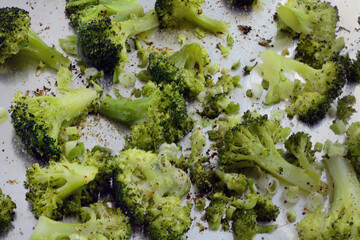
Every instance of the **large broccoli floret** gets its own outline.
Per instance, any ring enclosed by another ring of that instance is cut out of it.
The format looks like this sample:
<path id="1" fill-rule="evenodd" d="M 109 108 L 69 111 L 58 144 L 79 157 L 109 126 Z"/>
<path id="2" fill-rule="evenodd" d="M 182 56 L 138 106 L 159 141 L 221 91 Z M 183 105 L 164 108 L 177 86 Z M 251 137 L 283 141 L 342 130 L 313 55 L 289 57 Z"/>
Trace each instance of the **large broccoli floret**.
<path id="1" fill-rule="evenodd" d="M 98 168 L 91 166 L 84 166 L 77 163 L 71 163 L 66 160 L 62 160 L 61 162 L 51 162 L 49 166 L 42 168 L 37 163 L 27 168 L 25 186 L 29 190 L 26 195 L 26 199 L 31 203 L 33 212 L 35 213 L 35 217 L 38 218 L 43 215 L 52 219 L 57 220 L 61 219 L 65 215 L 69 215 L 73 213 L 77 213 L 80 209 L 81 205 L 80 201 L 76 201 L 78 198 L 72 201 L 68 199 L 74 194 L 76 195 L 85 185 L 94 180 L 95 177 L 98 172 Z"/>
<path id="2" fill-rule="evenodd" d="M 187 115 L 187 103 L 181 94 L 171 85 L 166 85 L 160 90 L 154 83 L 150 82 L 144 87 L 145 97 L 135 100 L 130 100 L 125 98 L 119 99 L 114 99 L 108 96 L 103 97 L 99 110 L 101 114 L 125 125 L 131 127 L 131 132 L 127 140 L 127 147 L 135 147 L 146 150 L 157 150 L 162 143 L 176 143 L 182 139 L 193 127 L 193 120 Z"/>
<path id="3" fill-rule="evenodd" d="M 96 204 L 81 208 L 79 223 L 66 223 L 58 222 L 44 216 L 41 216 L 30 239 L 33 240 L 58 239 L 110 239 L 125 240 L 130 238 L 131 234 L 131 227 L 127 216 L 122 213 L 120 209 L 109 208 L 105 203 L 94 203 Z"/>
<path id="4" fill-rule="evenodd" d="M 325 2 L 314 0 L 289 0 L 285 5 L 281 5 L 276 9 L 279 23 L 278 24 L 278 29 L 290 32 L 291 33 L 296 36 L 302 34 L 302 37 L 310 33 L 314 38 L 327 41 L 335 39 L 336 25 L 339 19 L 337 7 L 333 7 L 329 2 Z"/>
<path id="5" fill-rule="evenodd" d="M 4 63 L 10 56 L 16 55 L 26 59 L 32 59 L 40 61 L 49 67 L 59 71 L 60 66 L 66 67 L 70 65 L 70 60 L 62 55 L 53 47 L 48 47 L 30 27 L 30 20 L 29 13 L 25 10 L 14 7 L 10 8 L 0 8 L 0 64 Z"/>
<path id="6" fill-rule="evenodd" d="M 307 213 L 306 217 L 300 222 L 297 225 L 297 229 L 300 239 L 305 240 L 346 239 L 359 239 L 360 237 L 359 229 L 360 225 L 360 186 L 355 171 L 348 160 L 341 156 L 334 156 L 325 159 L 325 164 L 331 177 L 333 184 L 333 190 L 329 210 L 326 212 L 321 211 L 321 208 L 317 209 L 314 213 Z"/>
<path id="7" fill-rule="evenodd" d="M 9 196 L 7 196 L 3 193 L 1 189 L 0 190 L 0 233 L 6 230 L 10 225 L 10 224 L 14 217 L 14 210 L 16 207 L 16 205 Z"/>
<path id="8" fill-rule="evenodd" d="M 159 159 L 157 155 L 151 152 L 135 149 L 129 149 L 122 151 L 115 161 L 115 167 L 114 182 L 116 199 L 118 203 L 126 208 L 130 216 L 136 224 L 145 224 L 148 233 L 152 239 L 177 239 L 189 229 L 191 222 L 190 213 L 191 205 L 180 206 L 181 202 L 180 197 L 188 193 L 190 186 L 190 182 L 185 172 L 171 165 L 169 159 L 163 158 Z"/>
<path id="9" fill-rule="evenodd" d="M 80 88 L 78 89 L 69 89 L 67 95 L 63 97 L 45 96 L 39 96 L 31 97 L 27 95 L 23 95 L 19 92 L 14 96 L 11 116 L 13 125 L 16 133 L 24 144 L 25 149 L 36 158 L 46 161 L 52 159 L 59 159 L 62 152 L 61 145 L 58 140 L 61 127 L 67 127 L 77 122 L 87 115 L 88 112 L 94 109 L 94 104 L 98 96 L 95 90 Z"/>
<path id="10" fill-rule="evenodd" d="M 155 9 L 159 17 L 161 27 L 177 27 L 181 25 L 185 21 L 192 23 L 197 26 L 214 33 L 221 32 L 226 32 L 230 26 L 229 23 L 224 22 L 211 19 L 204 14 L 200 5 L 205 0 L 156 0 L 155 5 Z"/>
<path id="11" fill-rule="evenodd" d="M 72 2 L 67 2 L 66 9 L 67 13 L 71 13 L 70 18 L 72 25 L 76 28 L 83 24 L 102 17 L 115 15 L 117 21 L 123 20 L 131 14 L 133 14 L 139 17 L 143 16 L 144 12 L 143 8 L 137 0 L 110 0 L 100 1 L 98 0 L 98 4 L 90 4 L 91 2 L 86 6 L 82 4 L 76 4 L 80 1 Z M 85 0 L 88 2 L 93 0 Z M 78 5 L 78 9 L 74 8 Z"/>
<path id="12" fill-rule="evenodd" d="M 126 43 L 127 39 L 145 31 L 158 27 L 159 23 L 157 16 L 154 10 L 153 10 L 146 13 L 144 16 L 119 22 L 106 16 L 104 17 L 95 19 L 80 26 L 77 30 L 79 50 L 85 61 L 89 65 L 97 68 L 106 72 L 113 72 L 116 66 L 121 62 L 128 62 L 127 53 L 127 48 Z"/>
<path id="13" fill-rule="evenodd" d="M 299 119 L 304 122 L 309 124 L 313 124 L 324 118 L 326 113 L 330 107 L 330 103 L 342 93 L 342 88 L 346 81 L 346 74 L 343 66 L 339 61 L 334 62 L 330 61 L 324 64 L 321 69 L 315 69 L 303 63 L 277 54 L 270 49 L 260 54 L 263 62 L 259 68 L 265 80 L 269 82 L 269 90 L 265 99 L 265 104 L 273 104 L 290 98 L 292 103 L 285 109 L 290 118 L 298 114 Z M 301 83 L 300 80 L 292 81 L 285 77 L 284 73 L 293 74 L 293 71 L 297 73 L 304 79 L 305 83 Z"/>
<path id="14" fill-rule="evenodd" d="M 167 57 L 164 53 L 158 52 L 150 53 L 149 60 L 148 70 L 150 73 L 154 82 L 168 84 L 176 84 L 179 88 L 180 93 L 184 94 L 188 98 L 193 99 L 201 92 L 205 90 L 206 80 L 203 70 L 210 62 L 209 56 L 205 48 L 198 43 L 192 43 L 184 46 L 178 51 Z"/>
<path id="15" fill-rule="evenodd" d="M 298 186 L 307 191 L 326 191 L 326 184 L 320 181 L 318 176 L 311 175 L 304 169 L 295 166 L 286 161 L 277 148 L 276 145 L 282 137 L 281 132 L 282 128 L 279 122 L 268 119 L 267 115 L 255 117 L 248 111 L 243 115 L 242 123 L 227 131 L 223 139 L 218 145 L 218 151 L 220 160 L 220 164 L 225 166 L 228 168 L 241 168 L 256 165 L 267 171 L 276 177 Z"/>

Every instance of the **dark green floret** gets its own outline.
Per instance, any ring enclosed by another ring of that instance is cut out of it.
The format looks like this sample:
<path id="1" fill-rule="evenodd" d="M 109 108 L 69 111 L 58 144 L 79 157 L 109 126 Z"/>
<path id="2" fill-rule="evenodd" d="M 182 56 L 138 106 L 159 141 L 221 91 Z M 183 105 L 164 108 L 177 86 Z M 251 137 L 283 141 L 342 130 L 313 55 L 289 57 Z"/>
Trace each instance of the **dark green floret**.
<path id="1" fill-rule="evenodd" d="M 95 90 L 81 88 L 77 89 L 69 89 L 66 96 L 36 96 L 32 97 L 18 92 L 14 97 L 11 109 L 11 119 L 16 133 L 24 144 L 24 148 L 35 157 L 44 161 L 52 159 L 56 160 L 59 159 L 62 152 L 61 148 L 61 144 L 58 139 L 61 128 L 70 126 L 82 119 L 90 112 L 94 110 L 94 102 L 96 102 L 98 95 Z"/>
<path id="2" fill-rule="evenodd" d="M 59 70 L 61 66 L 66 67 L 70 66 L 70 60 L 57 51 L 54 47 L 48 47 L 30 27 L 30 20 L 29 13 L 22 9 L 14 7 L 10 8 L 0 8 L 0 64 L 4 63 L 9 58 L 14 55 L 16 55 L 25 59 L 31 59 L 40 61 L 51 69 Z"/>
<path id="3" fill-rule="evenodd" d="M 127 147 L 134 147 L 146 150 L 157 150 L 162 143 L 176 143 L 182 139 L 193 127 L 193 120 L 187 115 L 187 103 L 181 94 L 171 85 L 166 85 L 161 89 L 151 82 L 150 82 L 143 88 L 145 95 L 142 99 L 132 100 L 124 98 L 118 99 L 114 99 L 108 96 L 103 97 L 100 107 L 100 113 L 105 116 L 131 128 L 131 132 L 127 140 Z"/>
<path id="4" fill-rule="evenodd" d="M 79 48 L 81 55 L 87 64 L 105 72 L 113 72 L 116 66 L 121 62 L 128 62 L 127 53 L 127 39 L 145 31 L 158 27 L 159 23 L 156 13 L 153 10 L 146 13 L 144 16 L 123 21 L 117 21 L 106 16 L 104 17 L 95 19 L 80 26 L 77 30 Z"/>
<path id="5" fill-rule="evenodd" d="M 346 125 L 348 121 L 353 113 L 357 112 L 356 111 L 353 107 L 356 102 L 356 100 L 355 96 L 351 95 L 347 95 L 343 97 L 338 99 L 337 104 L 338 104 L 337 107 L 336 117 L 338 120 L 342 120 Z"/>
<path id="6" fill-rule="evenodd" d="M 160 159 L 156 154 L 136 149 L 130 149 L 122 151 L 115 161 L 115 168 L 114 181 L 116 201 L 120 205 L 125 207 L 131 218 L 137 224 L 145 225 L 145 230 L 151 239 L 179 239 L 182 235 L 188 231 L 192 221 L 190 215 L 192 206 L 189 204 L 182 206 L 180 198 L 189 192 L 190 186 L 190 181 L 185 172 L 171 165 L 171 159 L 165 156 Z"/>
<path id="7" fill-rule="evenodd" d="M 96 204 L 81 208 L 79 216 L 79 223 L 66 223 L 58 222 L 44 216 L 41 216 L 30 239 L 31 240 L 60 239 L 107 239 L 126 240 L 131 238 L 131 228 L 128 217 L 118 208 L 109 208 L 106 203 L 94 203 Z"/>
<path id="8" fill-rule="evenodd" d="M 70 15 L 79 11 L 90 7 L 94 5 L 98 5 L 100 2 L 100 0 L 66 0 L 66 14 L 69 15 Z"/>
<path id="9" fill-rule="evenodd" d="M 16 205 L 9 196 L 7 196 L 3 193 L 1 189 L 0 190 L 0 233 L 6 231 L 9 227 L 14 218 L 15 213 L 14 212 L 15 207 L 16 209 Z"/>
<path id="10" fill-rule="evenodd" d="M 196 26 L 214 33 L 222 32 L 226 32 L 230 26 L 229 23 L 224 22 L 215 20 L 208 17 L 204 14 L 200 5 L 205 0 L 156 0 L 155 5 L 155 9 L 159 17 L 161 27 L 167 28 L 170 27 L 177 27 L 182 25 L 184 21 L 190 22 Z"/>

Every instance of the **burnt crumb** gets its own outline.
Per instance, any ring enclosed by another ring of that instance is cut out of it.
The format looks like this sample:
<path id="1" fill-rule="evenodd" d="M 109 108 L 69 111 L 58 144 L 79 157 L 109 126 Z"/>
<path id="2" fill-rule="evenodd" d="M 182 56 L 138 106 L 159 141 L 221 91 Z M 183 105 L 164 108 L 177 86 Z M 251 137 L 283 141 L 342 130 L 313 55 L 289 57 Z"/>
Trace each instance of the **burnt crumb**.
<path id="1" fill-rule="evenodd" d="M 244 34 L 247 35 L 252 29 L 252 27 L 250 26 L 242 25 L 238 25 L 238 29 Z"/>

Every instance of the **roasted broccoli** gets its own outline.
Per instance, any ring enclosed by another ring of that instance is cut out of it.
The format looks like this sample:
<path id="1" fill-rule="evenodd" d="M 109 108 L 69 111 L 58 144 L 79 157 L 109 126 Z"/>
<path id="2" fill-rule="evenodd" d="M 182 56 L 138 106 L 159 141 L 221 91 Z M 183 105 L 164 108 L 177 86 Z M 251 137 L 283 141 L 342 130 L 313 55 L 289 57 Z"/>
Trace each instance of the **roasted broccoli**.
<path id="1" fill-rule="evenodd" d="M 172 166 L 168 159 L 164 157 L 160 159 L 154 153 L 136 149 L 129 149 L 121 152 L 119 156 L 115 160 L 115 165 L 114 184 L 117 203 L 125 207 L 133 221 L 137 224 L 144 224 L 148 234 L 151 239 L 179 239 L 184 233 L 188 231 L 192 221 L 190 217 L 190 212 L 192 207 L 191 203 L 181 207 L 181 197 L 188 193 L 190 186 L 190 182 L 185 172 Z"/>
<path id="2" fill-rule="evenodd" d="M 71 24 L 76 28 L 84 24 L 93 20 L 107 16 L 111 16 L 115 15 L 116 21 L 121 21 L 126 19 L 130 14 L 134 14 L 136 16 L 140 17 L 144 15 L 144 11 L 138 0 L 110 0 L 100 1 L 98 0 L 98 4 L 89 4 L 88 6 L 80 5 L 84 7 L 76 9 L 74 7 L 78 1 L 74 2 L 67 2 L 66 9 L 67 13 L 71 13 L 70 18 Z M 85 1 L 91 1 L 87 0 Z"/>
<path id="3" fill-rule="evenodd" d="M 353 106 L 356 102 L 356 100 L 355 96 L 351 95 L 347 95 L 343 97 L 338 99 L 337 104 L 338 104 L 337 107 L 336 116 L 337 120 L 341 120 L 346 124 L 353 113 L 357 112 L 356 111 L 353 107 Z"/>
<path id="4" fill-rule="evenodd" d="M 88 65 L 95 67 L 106 72 L 113 72 L 116 66 L 121 62 L 128 62 L 127 53 L 127 39 L 145 31 L 158 27 L 159 24 L 157 16 L 154 10 L 153 10 L 146 13 L 144 16 L 123 21 L 117 21 L 106 16 L 104 17 L 95 19 L 89 22 L 85 23 L 78 27 L 77 31 L 79 48 L 80 54 Z"/>
<path id="5" fill-rule="evenodd" d="M 218 192 L 209 196 L 210 200 L 211 200 L 209 205 L 205 210 L 205 221 L 206 219 L 209 225 L 209 229 L 214 231 L 219 229 L 221 222 L 222 219 L 226 211 L 227 207 L 227 203 L 231 200 L 222 193 Z"/>
<path id="6" fill-rule="evenodd" d="M 200 4 L 204 2 L 204 0 L 185 0 L 156 0 L 155 5 L 155 9 L 159 17 L 161 27 L 177 27 L 181 25 L 185 20 L 199 27 L 214 33 L 222 32 L 226 32 L 230 26 L 229 23 L 224 22 L 215 20 L 208 17 L 204 14 Z"/>
<path id="7" fill-rule="evenodd" d="M 349 127 L 346 132 L 346 138 L 344 143 L 347 147 L 347 152 L 346 156 L 350 161 L 358 176 L 360 176 L 360 130 L 359 132 L 360 126 L 360 122 L 353 122 Z"/>
<path id="8" fill-rule="evenodd" d="M 62 97 L 58 96 L 36 96 L 32 97 L 19 92 L 14 96 L 13 103 L 11 107 L 11 119 L 16 133 L 24 144 L 24 148 L 35 157 L 44 161 L 52 159 L 56 160 L 59 159 L 62 152 L 61 145 L 58 139 L 61 128 L 70 126 L 82 119 L 90 112 L 94 110 L 98 95 L 95 90 L 83 88 L 77 89 L 67 89 L 67 95 Z"/>
<path id="9" fill-rule="evenodd" d="M 66 13 L 69 15 L 79 11 L 83 9 L 88 8 L 94 5 L 98 5 L 100 2 L 100 0 L 66 0 Z"/>
<path id="10" fill-rule="evenodd" d="M 226 186 L 226 189 L 233 191 L 237 194 L 241 194 L 240 195 L 245 192 L 248 188 L 248 181 L 247 177 L 243 174 L 239 173 L 227 173 L 222 169 L 217 169 L 216 171 L 216 175 L 220 180 L 221 183 Z"/>
<path id="11" fill-rule="evenodd" d="M 14 216 L 15 215 L 14 210 L 16 207 L 16 205 L 9 196 L 7 196 L 3 193 L 1 189 L 0 190 L 0 204 L 1 208 L 0 213 L 0 233 L 6 231 L 10 225 L 12 220 L 13 220 Z"/>
<path id="12" fill-rule="evenodd" d="M 292 59 L 277 54 L 271 50 L 267 50 L 260 55 L 263 62 L 259 67 L 261 73 L 266 81 L 269 82 L 269 89 L 265 99 L 265 104 L 273 104 L 286 99 L 291 99 L 291 104 L 285 108 L 290 119 L 297 114 L 301 121 L 310 124 L 314 124 L 323 118 L 330 107 L 330 103 L 342 93 L 342 88 L 346 81 L 346 74 L 343 65 L 338 62 L 329 61 L 324 64 L 321 69 L 315 69 L 305 64 Z M 292 81 L 283 74 L 288 73 L 293 74 L 293 71 L 297 73 L 304 79 L 305 83 L 296 79 Z"/>
<path id="13" fill-rule="evenodd" d="M 285 5 L 281 5 L 276 9 L 278 21 L 278 29 L 289 32 L 294 36 L 303 36 L 310 34 L 315 38 L 319 40 L 331 41 L 335 40 L 336 34 L 336 25 L 339 20 L 338 11 L 337 7 L 333 6 L 328 2 L 319 1 L 315 0 L 289 0 Z"/>
<path id="14" fill-rule="evenodd" d="M 112 239 L 125 240 L 130 238 L 131 234 L 131 228 L 128 217 L 118 208 L 116 209 L 108 207 L 106 203 L 94 203 L 96 204 L 81 208 L 79 216 L 79 223 L 66 223 L 58 222 L 44 216 L 41 216 L 29 240 L 61 239 Z"/>
<path id="15" fill-rule="evenodd" d="M 210 63 L 210 59 L 205 47 L 204 47 L 198 43 L 192 43 L 184 46 L 178 51 L 167 57 L 163 52 L 155 52 L 150 54 L 149 59 L 148 71 L 149 71 L 152 77 L 153 81 L 159 84 L 161 83 L 168 84 L 174 84 L 178 86 L 179 90 L 186 98 L 193 99 L 201 92 L 205 90 L 206 84 L 206 77 L 204 74 L 203 69 Z"/>
<path id="16" fill-rule="evenodd" d="M 318 176 L 313 174 L 309 174 L 306 170 L 295 166 L 286 161 L 275 145 L 282 139 L 281 133 L 282 129 L 278 121 L 268 119 L 267 115 L 257 116 L 248 111 L 243 115 L 242 123 L 227 131 L 223 139 L 218 145 L 218 151 L 221 165 L 231 169 L 252 166 L 256 165 L 272 174 L 276 177 L 298 186 L 302 189 L 308 191 L 326 191 L 326 184 L 322 182 Z"/>
<path id="17" fill-rule="evenodd" d="M 29 13 L 22 9 L 14 7 L 0 8 L 0 64 L 4 63 L 10 56 L 16 55 L 26 59 L 32 59 L 40 61 L 47 66 L 56 70 L 57 70 L 62 66 L 67 68 L 70 64 L 70 60 L 57 51 L 54 47 L 48 47 L 30 27 L 30 20 Z"/>
<path id="18" fill-rule="evenodd" d="M 162 90 L 153 83 L 149 82 L 144 88 L 145 95 L 142 99 L 130 100 L 125 98 L 119 99 L 114 99 L 106 95 L 102 100 L 99 111 L 103 115 L 127 126 L 131 127 L 131 132 L 127 139 L 127 147 L 135 147 L 146 150 L 157 150 L 162 143 L 176 143 L 182 139 L 193 127 L 193 120 L 187 115 L 187 103 L 181 94 L 171 85 L 166 85 Z"/>

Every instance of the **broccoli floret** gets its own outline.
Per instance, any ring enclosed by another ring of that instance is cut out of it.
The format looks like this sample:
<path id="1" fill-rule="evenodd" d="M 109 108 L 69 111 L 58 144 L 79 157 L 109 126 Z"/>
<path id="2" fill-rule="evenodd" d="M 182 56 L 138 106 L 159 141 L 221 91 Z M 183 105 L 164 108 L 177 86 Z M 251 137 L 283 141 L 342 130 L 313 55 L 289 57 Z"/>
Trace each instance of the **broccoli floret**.
<path id="1" fill-rule="evenodd" d="M 285 142 L 285 147 L 289 155 L 287 160 L 296 166 L 304 168 L 308 174 L 319 180 L 321 176 L 316 172 L 311 164 L 315 161 L 314 153 L 316 153 L 312 149 L 312 143 L 310 139 L 311 137 L 307 134 L 303 132 L 298 132 L 291 135 Z"/>
<path id="2" fill-rule="evenodd" d="M 61 66 L 66 67 L 70 66 L 70 60 L 57 51 L 54 47 L 48 47 L 30 27 L 30 20 L 29 13 L 22 9 L 14 7 L 10 8 L 0 8 L 0 64 L 4 63 L 10 56 L 16 55 L 26 59 L 32 59 L 40 61 L 44 64 L 58 71 Z"/>
<path id="3" fill-rule="evenodd" d="M 176 0 L 156 0 L 155 5 L 155 9 L 159 17 L 161 27 L 176 27 L 180 25 L 185 21 L 187 21 L 197 26 L 214 33 L 222 32 L 226 32 L 230 26 L 229 23 L 224 22 L 211 19 L 204 14 L 200 5 L 205 0 L 194 0 L 190 1 Z"/>
<path id="4" fill-rule="evenodd" d="M 324 64 L 321 69 L 315 69 L 303 63 L 277 54 L 270 49 L 260 54 L 263 62 L 259 67 L 264 78 L 269 84 L 269 90 L 265 99 L 265 104 L 272 104 L 291 98 L 291 104 L 285 109 L 290 118 L 298 114 L 300 120 L 309 124 L 314 124 L 323 118 L 330 107 L 330 103 L 342 93 L 342 88 L 346 81 L 346 74 L 343 65 L 338 61 L 334 62 L 330 61 Z M 293 71 L 297 73 L 304 79 L 305 83 L 302 83 L 298 80 L 292 81 L 285 77 L 284 73 L 288 73 L 293 74 Z"/>
<path id="5" fill-rule="evenodd" d="M 197 188 L 200 193 L 204 193 L 209 192 L 213 189 L 213 187 L 217 180 L 216 178 L 214 165 L 210 162 L 210 158 L 201 154 L 206 145 L 206 140 L 203 134 L 199 131 L 192 132 L 191 141 L 191 152 L 189 156 L 188 163 L 189 168 L 190 172 L 190 178 L 192 182 Z"/>
<path id="6" fill-rule="evenodd" d="M 7 230 L 13 220 L 14 216 L 15 215 L 14 210 L 16 207 L 16 205 L 9 196 L 7 196 L 3 193 L 1 189 L 0 190 L 0 233 Z"/>
<path id="7" fill-rule="evenodd" d="M 178 51 L 167 57 L 164 53 L 158 52 L 150 53 L 149 60 L 148 70 L 150 73 L 154 82 L 168 84 L 174 84 L 178 86 L 179 90 L 186 98 L 193 99 L 201 92 L 205 90 L 206 78 L 203 71 L 206 66 L 210 63 L 210 59 L 205 47 L 204 47 L 198 43 L 194 43 L 190 44 L 186 44 Z"/>
<path id="8" fill-rule="evenodd" d="M 339 20 L 338 11 L 337 7 L 333 6 L 328 2 L 325 2 L 313 0 L 290 0 L 284 5 L 280 5 L 276 10 L 279 23 L 278 24 L 278 29 L 289 32 L 295 36 L 303 36 L 310 34 L 315 38 L 321 40 L 329 41 L 330 40 L 334 40 L 336 36 L 336 25 Z"/>
<path id="9" fill-rule="evenodd" d="M 356 100 L 355 96 L 351 95 L 347 95 L 343 97 L 338 99 L 337 104 L 338 104 L 337 107 L 336 117 L 338 120 L 342 120 L 345 124 L 347 124 L 349 119 L 353 113 L 357 112 L 356 111 L 353 107 L 353 106 L 356 102 Z"/>
<path id="10" fill-rule="evenodd" d="M 344 143 L 347 147 L 347 152 L 346 157 L 349 159 L 359 177 L 360 175 L 360 126 L 360 122 L 355 122 L 350 125 L 350 126 L 346 132 L 346 138 Z"/>
<path id="11" fill-rule="evenodd" d="M 127 39 L 138 34 L 151 29 L 156 28 L 159 24 L 157 16 L 154 10 L 148 12 L 142 17 L 127 20 L 119 22 L 108 17 L 98 18 L 83 24 L 77 29 L 78 41 L 80 54 L 88 65 L 95 67 L 106 72 L 113 72 L 116 66 L 121 62 L 128 62 L 127 53 L 127 47 L 126 43 Z"/>
<path id="12" fill-rule="evenodd" d="M 187 115 L 187 103 L 181 94 L 171 85 L 166 85 L 163 89 L 159 89 L 154 83 L 150 82 L 144 87 L 145 97 L 135 100 L 130 100 L 125 98 L 119 99 L 114 99 L 106 95 L 102 100 L 99 111 L 103 115 L 123 124 L 131 127 L 131 132 L 127 139 L 127 147 L 135 147 L 146 150 L 157 150 L 162 143 L 176 143 L 182 139 L 193 127 L 193 120 Z"/>
<path id="13" fill-rule="evenodd" d="M 130 14 L 134 14 L 136 16 L 140 17 L 144 15 L 144 11 L 138 0 L 111 0 L 107 1 L 104 1 L 99 4 L 92 4 L 84 8 L 75 10 L 76 11 L 71 11 L 70 20 L 72 25 L 77 28 L 83 24 L 90 22 L 95 19 L 101 18 L 105 16 L 111 16 L 115 15 L 116 21 L 121 21 L 126 19 Z M 66 8 L 67 12 L 69 12 L 68 9 L 73 7 L 74 2 L 68 2 Z"/>
<path id="14" fill-rule="evenodd" d="M 241 194 L 247 190 L 248 188 L 248 180 L 246 176 L 240 173 L 225 173 L 223 169 L 217 169 L 216 172 L 217 177 L 220 179 L 221 183 L 225 185 L 227 189 L 228 189 L 237 193 L 237 194 Z"/>
<path id="15" fill-rule="evenodd" d="M 241 123 L 226 132 L 223 140 L 218 145 L 218 151 L 220 160 L 220 164 L 228 168 L 241 168 L 256 165 L 272 174 L 276 177 L 284 180 L 297 186 L 306 191 L 326 191 L 326 184 L 319 180 L 319 178 L 309 174 L 306 170 L 295 166 L 286 161 L 277 148 L 276 145 L 282 137 L 281 134 L 282 127 L 278 121 L 268 119 L 267 115 L 260 115 L 256 117 L 248 111 L 244 115 Z"/>
<path id="16" fill-rule="evenodd" d="M 136 224 L 145 224 L 148 234 L 154 239 L 177 239 L 189 229 L 191 223 L 190 212 L 192 205 L 180 206 L 181 202 L 180 198 L 189 192 L 190 186 L 190 182 L 185 172 L 172 166 L 168 159 L 164 158 L 159 159 L 156 154 L 137 149 L 128 149 L 120 153 L 120 156 L 115 159 L 115 169 L 114 180 L 115 194 L 117 203 L 126 208 L 130 216 Z"/>
<path id="17" fill-rule="evenodd" d="M 344 62 L 344 64 L 342 64 L 348 68 L 346 68 L 347 72 L 347 78 L 349 82 L 353 82 L 358 83 L 360 82 L 360 51 L 358 51 L 356 55 L 356 59 L 350 59 L 349 55 L 348 54 L 340 56 L 340 61 Z"/>
<path id="18" fill-rule="evenodd" d="M 295 59 L 308 65 L 316 69 L 321 69 L 323 65 L 327 62 L 332 60 L 337 57 L 339 53 L 345 46 L 344 38 L 339 38 L 333 41 L 329 40 L 319 40 L 315 38 L 311 35 L 309 35 L 304 38 L 300 39 L 295 51 Z"/>
<path id="19" fill-rule="evenodd" d="M 66 14 L 69 15 L 70 15 L 83 9 L 88 8 L 94 5 L 97 5 L 101 2 L 98 0 L 66 0 Z"/>
<path id="20" fill-rule="evenodd" d="M 219 229 L 221 222 L 222 219 L 226 211 L 226 206 L 229 200 L 228 196 L 227 198 L 223 193 L 215 193 L 208 197 L 211 199 L 209 206 L 205 209 L 205 218 L 207 221 L 209 225 L 209 229 L 215 231 Z"/>
<path id="21" fill-rule="evenodd" d="M 51 162 L 49 166 L 42 168 L 37 163 L 27 168 L 26 175 L 25 187 L 29 190 L 26 195 L 26 200 L 30 202 L 36 218 L 38 218 L 42 215 L 55 220 L 60 220 L 65 215 L 76 213 L 80 210 L 81 204 L 76 198 L 72 201 L 68 199 L 71 195 L 76 194 L 83 189 L 84 186 L 93 180 L 98 172 L 98 168 L 91 166 L 84 166 L 77 163 L 70 163 L 65 159 L 60 162 Z"/>
<path id="22" fill-rule="evenodd" d="M 83 88 L 77 89 L 68 89 L 67 95 L 63 97 L 45 96 L 39 96 L 31 97 L 20 92 L 15 95 L 13 101 L 11 108 L 11 119 L 16 133 L 24 144 L 24 148 L 35 157 L 44 161 L 52 159 L 59 159 L 62 152 L 61 148 L 61 144 L 58 139 L 61 128 L 70 126 L 85 117 L 89 111 L 93 111 L 95 105 L 92 103 L 96 102 L 98 96 L 95 90 Z"/>
<path id="23" fill-rule="evenodd" d="M 119 208 L 109 208 L 106 203 L 94 203 L 96 204 L 81 208 L 81 212 L 79 218 L 80 222 L 76 223 L 66 223 L 58 222 L 44 216 L 41 216 L 30 238 L 31 240 L 54 239 L 112 239 L 125 240 L 130 238 L 131 234 L 131 228 L 128 217 L 123 214 Z"/>
<path id="24" fill-rule="evenodd" d="M 307 213 L 304 219 L 297 224 L 297 229 L 300 239 L 305 240 L 343 239 L 359 239 L 360 237 L 359 231 L 360 221 L 360 208 L 359 210 L 360 202 L 360 186 L 355 172 L 349 161 L 341 156 L 333 156 L 335 157 L 325 158 L 325 164 L 333 181 L 333 190 L 330 205 L 328 211 L 324 212 L 320 207 L 313 213 Z"/>

